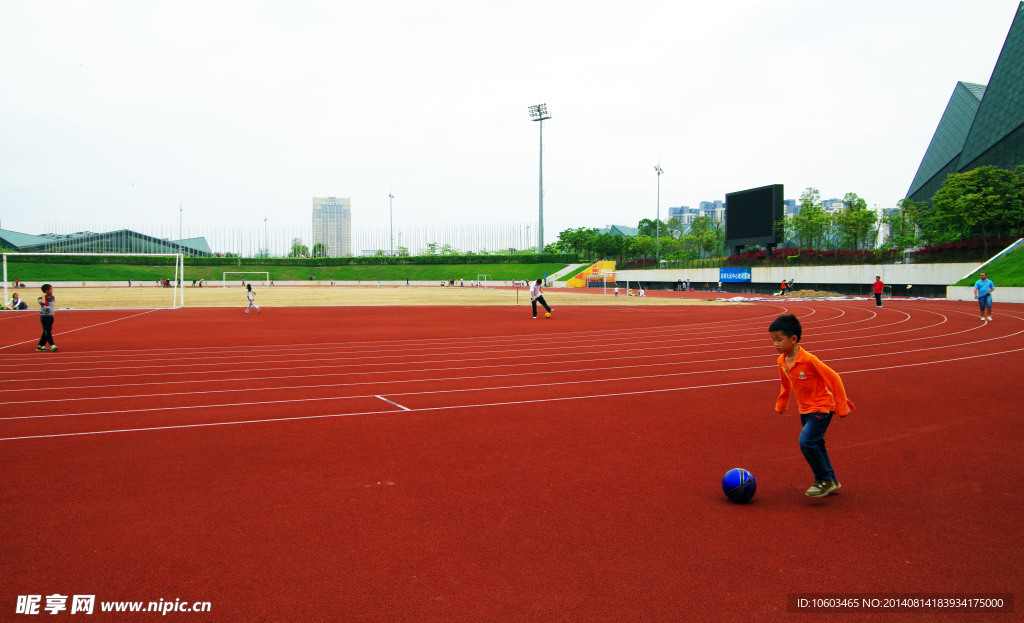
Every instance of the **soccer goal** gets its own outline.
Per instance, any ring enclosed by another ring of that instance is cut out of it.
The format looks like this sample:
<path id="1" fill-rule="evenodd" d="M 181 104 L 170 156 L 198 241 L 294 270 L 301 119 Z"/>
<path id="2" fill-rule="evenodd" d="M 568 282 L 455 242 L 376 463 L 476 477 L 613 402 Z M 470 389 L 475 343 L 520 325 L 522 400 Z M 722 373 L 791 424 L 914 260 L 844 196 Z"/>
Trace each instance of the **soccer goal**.
<path id="1" fill-rule="evenodd" d="M 184 306 L 184 254 L 56 253 L 4 253 L 2 259 L 3 283 L 3 298 L 5 306 L 12 298 L 15 290 L 31 309 L 38 310 L 37 300 L 41 293 L 41 286 L 48 283 L 54 287 L 57 309 L 176 309 Z"/>
<path id="2" fill-rule="evenodd" d="M 615 271 L 609 270 L 603 270 L 599 273 L 594 273 L 586 276 L 586 288 L 597 288 L 599 287 L 603 289 L 603 294 L 607 294 L 609 280 L 614 284 L 614 277 Z"/>
<path id="3" fill-rule="evenodd" d="M 251 284 L 260 283 L 264 286 L 268 286 L 270 281 L 269 272 L 252 271 L 232 272 L 222 272 L 222 286 Z"/>
<path id="4" fill-rule="evenodd" d="M 492 282 L 489 274 L 477 274 L 477 285 L 484 288 L 493 287 L 493 282 Z"/>

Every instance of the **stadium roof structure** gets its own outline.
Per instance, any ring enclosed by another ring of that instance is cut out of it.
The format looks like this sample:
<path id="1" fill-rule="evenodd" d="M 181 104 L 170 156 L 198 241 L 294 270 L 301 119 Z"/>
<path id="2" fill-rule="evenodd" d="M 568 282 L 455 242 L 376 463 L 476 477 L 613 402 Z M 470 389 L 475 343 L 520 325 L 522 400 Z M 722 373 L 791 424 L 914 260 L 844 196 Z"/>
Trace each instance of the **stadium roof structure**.
<path id="1" fill-rule="evenodd" d="M 906 196 L 913 201 L 929 201 L 941 187 L 946 177 L 951 173 L 967 171 L 984 166 L 1012 169 L 1024 163 L 1024 1 L 1017 8 L 1015 16 L 987 86 L 958 81 Z"/>
<path id="2" fill-rule="evenodd" d="M 70 234 L 51 234 L 33 235 L 0 229 L 0 244 L 21 253 L 147 253 L 160 254 L 181 253 L 193 257 L 203 257 L 213 255 L 204 236 L 177 241 L 153 237 L 126 229 L 100 233 L 90 232 L 78 232 Z"/>
<path id="3" fill-rule="evenodd" d="M 598 234 L 604 234 L 606 233 L 619 236 L 636 236 L 638 233 L 638 229 L 631 227 L 615 225 L 611 225 L 607 228 L 598 230 Z"/>
<path id="4" fill-rule="evenodd" d="M 42 244 L 44 244 L 50 240 L 43 236 L 38 236 L 0 229 L 0 245 L 20 251 L 24 248 L 30 248 Z"/>

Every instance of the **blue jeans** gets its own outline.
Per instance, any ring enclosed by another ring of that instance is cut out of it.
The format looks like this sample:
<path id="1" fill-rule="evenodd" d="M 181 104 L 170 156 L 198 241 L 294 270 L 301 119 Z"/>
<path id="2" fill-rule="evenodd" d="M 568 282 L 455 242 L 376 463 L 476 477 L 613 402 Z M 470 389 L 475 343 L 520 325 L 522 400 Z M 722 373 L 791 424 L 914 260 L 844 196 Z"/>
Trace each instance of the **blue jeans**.
<path id="1" fill-rule="evenodd" d="M 832 413 L 810 413 L 801 415 L 802 431 L 799 440 L 800 449 L 813 472 L 816 481 L 825 480 L 837 480 L 826 450 L 824 436 L 832 418 Z"/>
<path id="2" fill-rule="evenodd" d="M 981 311 L 985 312 L 986 308 L 992 308 L 992 297 L 991 293 L 977 297 Z"/>

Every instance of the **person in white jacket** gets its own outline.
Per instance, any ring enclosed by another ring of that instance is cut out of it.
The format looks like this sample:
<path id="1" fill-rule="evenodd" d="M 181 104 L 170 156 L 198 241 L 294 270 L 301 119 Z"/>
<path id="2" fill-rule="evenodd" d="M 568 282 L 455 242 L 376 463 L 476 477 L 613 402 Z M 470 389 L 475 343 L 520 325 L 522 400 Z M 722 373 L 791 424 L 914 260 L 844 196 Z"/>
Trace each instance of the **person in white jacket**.
<path id="1" fill-rule="evenodd" d="M 14 291 L 12 298 L 8 303 L 7 308 L 11 310 L 28 310 L 28 305 L 25 301 L 20 299 L 20 294 Z"/>
<path id="2" fill-rule="evenodd" d="M 253 292 L 251 284 L 246 284 L 247 291 L 246 293 L 248 301 L 248 305 L 246 309 L 245 308 L 245 313 L 248 314 L 251 308 L 255 308 L 258 313 L 262 313 L 259 307 L 254 301 L 255 297 L 255 293 Z"/>

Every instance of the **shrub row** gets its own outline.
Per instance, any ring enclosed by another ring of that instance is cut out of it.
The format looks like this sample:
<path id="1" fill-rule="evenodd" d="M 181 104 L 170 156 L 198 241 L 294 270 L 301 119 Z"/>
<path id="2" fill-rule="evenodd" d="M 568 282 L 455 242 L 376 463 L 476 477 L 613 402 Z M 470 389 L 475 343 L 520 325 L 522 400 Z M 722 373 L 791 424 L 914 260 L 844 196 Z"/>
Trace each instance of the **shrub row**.
<path id="1" fill-rule="evenodd" d="M 548 254 L 498 255 L 450 255 L 382 257 L 300 258 L 261 258 L 205 257 L 185 258 L 186 267 L 221 266 L 280 266 L 318 268 L 335 266 L 410 265 L 550 264 L 555 263 L 568 264 L 577 262 L 577 254 Z M 52 254 L 47 256 L 30 255 L 14 258 L 8 256 L 9 260 L 27 263 L 56 264 L 103 265 L 108 264 L 146 266 L 173 264 L 173 259 L 166 257 L 79 255 Z"/>
<path id="2" fill-rule="evenodd" d="M 725 265 L 730 266 L 748 266 L 754 263 L 780 265 L 816 265 L 837 264 L 841 265 L 890 263 L 900 260 L 903 254 L 902 249 L 846 250 L 824 250 L 789 248 L 775 248 L 770 254 L 762 249 L 754 250 L 731 256 L 725 259 Z"/>
<path id="3" fill-rule="evenodd" d="M 914 262 L 941 262 L 984 261 L 1016 241 L 1015 237 L 998 237 L 994 238 L 977 238 L 920 248 L 912 254 Z"/>

